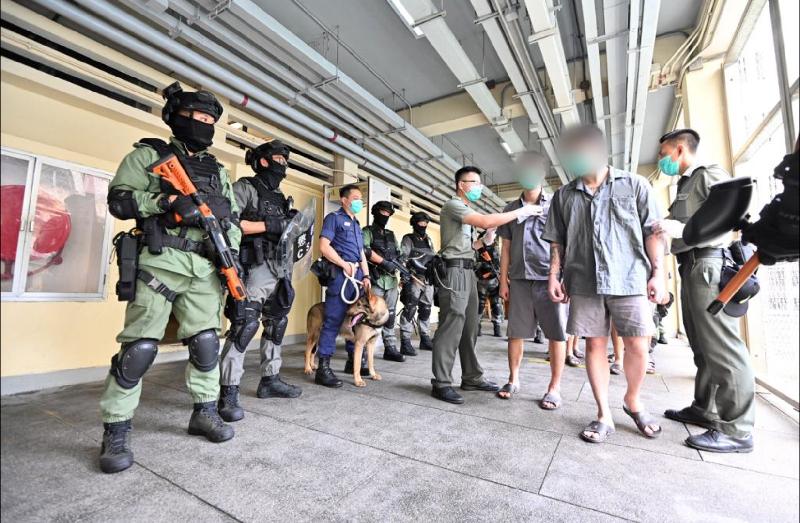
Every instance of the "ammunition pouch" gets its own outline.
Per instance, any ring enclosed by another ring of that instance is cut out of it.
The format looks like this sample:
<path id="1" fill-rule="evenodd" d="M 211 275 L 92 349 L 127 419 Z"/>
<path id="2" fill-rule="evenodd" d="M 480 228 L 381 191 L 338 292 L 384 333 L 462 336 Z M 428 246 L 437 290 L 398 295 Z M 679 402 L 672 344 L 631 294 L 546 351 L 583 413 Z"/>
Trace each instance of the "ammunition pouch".
<path id="1" fill-rule="evenodd" d="M 138 237 L 129 231 L 127 232 L 121 232 L 114 237 L 113 241 L 119 274 L 119 279 L 116 284 L 115 291 L 119 301 L 134 301 L 136 294 L 136 286 L 138 270 L 138 261 L 140 245 Z"/>

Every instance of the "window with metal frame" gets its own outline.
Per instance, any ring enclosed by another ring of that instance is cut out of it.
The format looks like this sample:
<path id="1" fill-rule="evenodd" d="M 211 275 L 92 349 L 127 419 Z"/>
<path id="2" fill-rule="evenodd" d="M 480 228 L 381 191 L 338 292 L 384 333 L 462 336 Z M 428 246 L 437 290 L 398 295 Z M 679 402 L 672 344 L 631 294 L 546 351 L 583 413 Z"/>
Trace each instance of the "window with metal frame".
<path id="1" fill-rule="evenodd" d="M 0 295 L 3 301 L 101 301 L 105 299 L 111 234 L 113 230 L 113 221 L 107 210 L 106 200 L 111 174 L 60 160 L 4 148 L 0 149 L 2 164 L 2 185 L 0 194 L 2 214 L 0 226 Z"/>

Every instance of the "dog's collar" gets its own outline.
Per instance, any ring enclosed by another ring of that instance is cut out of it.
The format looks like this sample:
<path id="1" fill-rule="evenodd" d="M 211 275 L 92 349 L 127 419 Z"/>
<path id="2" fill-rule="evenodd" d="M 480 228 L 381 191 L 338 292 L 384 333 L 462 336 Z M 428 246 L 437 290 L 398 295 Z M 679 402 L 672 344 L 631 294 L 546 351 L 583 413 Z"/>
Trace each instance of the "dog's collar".
<path id="1" fill-rule="evenodd" d="M 375 329 L 381 328 L 381 325 L 376 325 L 368 321 L 367 320 L 367 313 L 359 313 L 353 317 L 350 327 L 353 328 L 357 325 L 362 324 L 369 326 Z"/>

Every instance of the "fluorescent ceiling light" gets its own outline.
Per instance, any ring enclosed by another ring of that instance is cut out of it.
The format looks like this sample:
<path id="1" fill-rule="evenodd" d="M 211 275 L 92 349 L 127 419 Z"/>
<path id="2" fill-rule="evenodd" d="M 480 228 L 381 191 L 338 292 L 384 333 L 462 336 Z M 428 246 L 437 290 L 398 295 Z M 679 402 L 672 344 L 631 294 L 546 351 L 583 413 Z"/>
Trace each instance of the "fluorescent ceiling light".
<path id="1" fill-rule="evenodd" d="M 507 154 L 512 155 L 512 151 L 509 145 L 506 141 L 501 139 L 500 142 L 501 147 L 504 149 Z"/>
<path id="2" fill-rule="evenodd" d="M 230 125 L 231 128 L 236 129 L 241 129 L 243 128 L 243 124 L 240 122 L 231 122 Z"/>
<path id="3" fill-rule="evenodd" d="M 418 27 L 412 27 L 415 21 L 411 14 L 407 10 L 400 0 L 388 0 L 389 3 L 396 12 L 404 21 L 410 30 L 414 33 L 416 37 L 422 37 L 424 34 L 422 30 Z"/>

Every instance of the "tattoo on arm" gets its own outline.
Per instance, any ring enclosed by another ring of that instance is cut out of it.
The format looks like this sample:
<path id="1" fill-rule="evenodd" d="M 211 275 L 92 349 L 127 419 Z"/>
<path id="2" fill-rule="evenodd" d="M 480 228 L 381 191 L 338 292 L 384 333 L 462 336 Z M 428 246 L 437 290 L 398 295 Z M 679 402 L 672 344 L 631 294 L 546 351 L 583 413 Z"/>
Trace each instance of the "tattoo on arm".
<path id="1" fill-rule="evenodd" d="M 557 243 L 551 243 L 551 255 L 549 275 L 550 274 L 560 275 L 562 267 L 562 260 L 564 253 L 563 246 Z"/>

